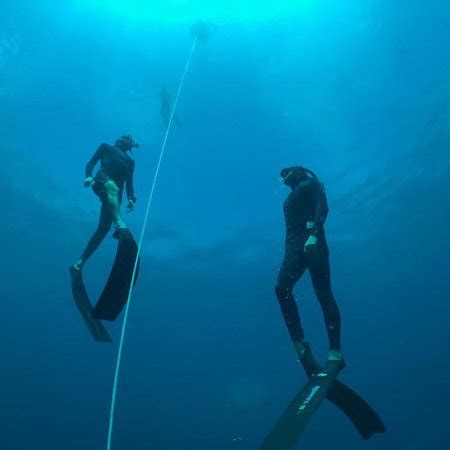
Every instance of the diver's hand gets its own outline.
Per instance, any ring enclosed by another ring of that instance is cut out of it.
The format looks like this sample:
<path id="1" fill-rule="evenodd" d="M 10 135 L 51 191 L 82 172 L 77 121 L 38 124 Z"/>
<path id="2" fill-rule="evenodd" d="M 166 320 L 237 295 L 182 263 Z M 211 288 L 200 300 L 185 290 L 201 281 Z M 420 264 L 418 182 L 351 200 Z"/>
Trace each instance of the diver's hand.
<path id="1" fill-rule="evenodd" d="M 135 208 L 135 204 L 136 200 L 134 199 L 130 199 L 128 202 L 126 210 L 129 213 L 133 212 Z"/>
<path id="2" fill-rule="evenodd" d="M 93 177 L 89 176 L 88 178 L 87 176 L 84 182 L 84 186 L 85 188 L 89 188 L 93 183 L 94 181 Z"/>
<path id="3" fill-rule="evenodd" d="M 312 234 L 311 234 L 307 240 L 304 246 L 304 250 L 305 254 L 310 254 L 314 252 L 317 246 L 318 240 L 316 236 Z"/>

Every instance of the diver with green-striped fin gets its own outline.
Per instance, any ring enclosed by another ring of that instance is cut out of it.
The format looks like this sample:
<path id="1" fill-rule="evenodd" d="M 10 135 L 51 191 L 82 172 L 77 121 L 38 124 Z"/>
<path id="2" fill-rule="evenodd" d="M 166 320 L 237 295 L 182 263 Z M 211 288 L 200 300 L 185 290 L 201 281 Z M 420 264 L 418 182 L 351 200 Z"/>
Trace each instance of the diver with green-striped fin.
<path id="1" fill-rule="evenodd" d="M 130 135 L 125 135 L 116 140 L 115 145 L 101 144 L 100 146 L 86 165 L 84 186 L 87 188 L 91 187 L 101 202 L 100 216 L 97 228 L 78 261 L 69 268 L 70 272 L 74 275 L 80 272 L 87 261 L 97 249 L 111 228 L 113 223 L 115 227 L 113 237 L 119 240 L 129 238 L 130 232 L 122 218 L 120 210 L 124 188 L 128 197 L 127 212 L 133 212 L 136 201 L 133 182 L 135 163 L 128 153 L 139 146 Z M 94 178 L 93 171 L 98 162 L 100 167 Z"/>
<path id="2" fill-rule="evenodd" d="M 339 308 L 332 293 L 330 272 L 329 253 L 324 227 L 328 212 L 328 206 L 324 186 L 313 172 L 303 167 L 296 166 L 283 169 L 281 173 L 281 178 L 291 191 L 284 203 L 284 213 L 286 226 L 285 255 L 279 272 L 275 290 L 287 328 L 299 357 L 302 362 L 309 347 L 304 334 L 296 301 L 293 295 L 293 288 L 307 269 L 310 273 L 315 293 L 322 309 L 325 321 L 329 344 L 329 361 L 340 361 L 345 364 L 342 356 L 340 336 L 341 332 L 341 321 Z"/>
<path id="3" fill-rule="evenodd" d="M 298 166 L 284 168 L 281 172 L 281 178 L 291 190 L 284 203 L 284 212 L 286 227 L 285 254 L 279 273 L 275 290 L 285 322 L 302 366 L 308 378 L 305 384 L 289 403 L 261 444 L 258 450 L 291 450 L 297 447 L 297 443 L 311 419 L 325 399 L 338 408 L 350 421 L 365 440 L 377 433 L 383 433 L 387 430 L 379 416 L 367 402 L 353 390 L 339 380 L 338 376 L 346 365 L 341 351 L 341 321 L 339 308 L 334 298 L 331 287 L 329 253 L 325 235 L 324 224 L 328 214 L 328 205 L 324 185 L 311 170 Z M 293 293 L 293 289 L 307 269 L 310 273 L 315 293 L 322 309 L 329 341 L 329 352 L 327 361 L 323 366 L 316 360 L 302 328 L 299 311 Z"/>

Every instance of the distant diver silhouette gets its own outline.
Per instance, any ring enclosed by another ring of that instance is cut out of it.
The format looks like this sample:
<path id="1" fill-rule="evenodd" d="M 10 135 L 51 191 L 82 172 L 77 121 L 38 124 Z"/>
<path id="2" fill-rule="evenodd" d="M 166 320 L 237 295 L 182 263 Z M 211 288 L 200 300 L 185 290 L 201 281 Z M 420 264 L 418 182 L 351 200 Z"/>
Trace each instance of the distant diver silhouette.
<path id="1" fill-rule="evenodd" d="M 168 128 L 170 120 L 172 109 L 171 105 L 172 101 L 171 96 L 164 86 L 159 93 L 160 99 L 160 114 L 163 121 L 164 127 L 166 129 Z M 173 120 L 177 126 L 181 128 L 182 124 L 177 114 L 174 114 Z"/>
<path id="2" fill-rule="evenodd" d="M 192 38 L 202 42 L 204 42 L 208 41 L 211 35 L 215 28 L 212 23 L 208 22 L 204 20 L 201 20 L 197 22 L 191 27 L 191 34 Z"/>

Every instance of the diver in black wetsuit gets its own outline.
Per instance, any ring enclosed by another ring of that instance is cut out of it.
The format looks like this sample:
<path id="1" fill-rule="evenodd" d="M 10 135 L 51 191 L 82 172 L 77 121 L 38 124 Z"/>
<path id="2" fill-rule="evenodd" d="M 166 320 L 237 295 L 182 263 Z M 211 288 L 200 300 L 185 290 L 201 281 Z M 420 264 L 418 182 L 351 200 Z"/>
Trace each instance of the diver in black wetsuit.
<path id="1" fill-rule="evenodd" d="M 106 144 L 101 145 L 86 165 L 84 186 L 87 188 L 91 186 L 101 202 L 101 208 L 98 226 L 79 260 L 70 268 L 70 272 L 77 272 L 81 270 L 86 262 L 99 246 L 109 231 L 113 222 L 116 228 L 113 237 L 119 239 L 129 237 L 129 232 L 120 214 L 120 207 L 122 200 L 123 190 L 125 186 L 128 199 L 127 212 L 133 212 L 136 199 L 133 184 L 133 178 L 135 163 L 128 153 L 139 146 L 129 134 L 119 138 L 113 146 Z M 92 176 L 94 167 L 100 160 L 100 168 L 94 177 Z"/>
<path id="2" fill-rule="evenodd" d="M 339 308 L 333 296 L 331 285 L 329 259 L 329 253 L 324 229 L 324 225 L 328 212 L 327 198 L 323 185 L 314 173 L 302 167 L 291 167 L 282 170 L 281 176 L 285 184 L 292 189 L 284 204 L 284 211 L 286 226 L 285 257 L 280 269 L 275 290 L 288 330 L 300 359 L 305 351 L 304 335 L 296 302 L 293 293 L 293 288 L 308 268 L 310 273 L 315 293 L 323 311 L 329 342 L 329 360 L 342 360 L 340 338 L 341 324 Z"/>
<path id="3" fill-rule="evenodd" d="M 170 122 L 170 118 L 172 110 L 171 104 L 172 100 L 170 95 L 166 88 L 163 87 L 159 93 L 161 105 L 160 103 L 160 114 L 166 129 L 168 128 Z M 178 127 L 181 127 L 181 121 L 176 114 L 173 119 Z"/>

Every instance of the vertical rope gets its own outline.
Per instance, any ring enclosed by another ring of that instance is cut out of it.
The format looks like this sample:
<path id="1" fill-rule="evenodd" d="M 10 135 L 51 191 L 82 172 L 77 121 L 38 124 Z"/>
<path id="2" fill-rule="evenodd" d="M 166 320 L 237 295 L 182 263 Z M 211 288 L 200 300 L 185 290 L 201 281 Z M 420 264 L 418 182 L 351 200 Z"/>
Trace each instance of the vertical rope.
<path id="1" fill-rule="evenodd" d="M 142 227 L 138 244 L 136 259 L 134 266 L 123 319 L 114 376 L 109 421 L 107 444 L 107 450 L 111 450 L 112 442 L 112 435 L 114 427 L 114 423 L 117 395 L 117 390 L 119 381 L 122 356 L 126 333 L 130 304 L 132 296 L 132 291 L 136 275 L 140 253 L 148 221 L 149 213 L 157 183 L 161 166 L 163 159 L 169 134 L 177 106 L 183 87 L 185 79 L 198 39 L 198 33 L 194 40 L 178 89 L 174 104 L 171 113 L 169 123 L 166 130 L 153 180 L 148 198 L 144 220 Z"/>

